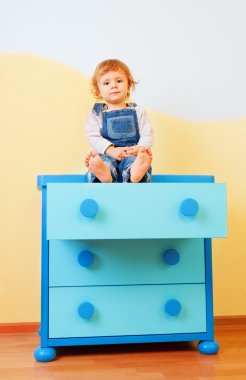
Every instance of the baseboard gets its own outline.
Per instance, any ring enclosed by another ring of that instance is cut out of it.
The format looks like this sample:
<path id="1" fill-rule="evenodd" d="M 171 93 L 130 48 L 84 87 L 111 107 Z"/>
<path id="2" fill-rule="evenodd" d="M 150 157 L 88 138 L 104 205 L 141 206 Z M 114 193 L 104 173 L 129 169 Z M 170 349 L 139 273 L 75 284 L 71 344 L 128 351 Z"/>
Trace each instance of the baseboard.
<path id="1" fill-rule="evenodd" d="M 25 322 L 23 323 L 0 323 L 0 333 L 1 335 L 6 334 L 24 334 L 37 333 L 40 326 L 40 322 Z M 214 317 L 214 324 L 215 328 L 222 328 L 220 327 L 229 328 L 242 326 L 246 327 L 246 315 L 241 315 L 239 316 L 218 316 Z"/>
<path id="2" fill-rule="evenodd" d="M 20 334 L 24 334 L 37 333 L 40 326 L 40 322 L 26 322 L 22 323 L 0 323 L 0 334 L 15 334 L 13 335 Z"/>
<path id="3" fill-rule="evenodd" d="M 246 315 L 236 315 L 234 316 L 218 316 L 214 317 L 214 324 L 215 328 L 226 327 L 224 328 L 229 328 L 242 326 L 246 327 Z"/>

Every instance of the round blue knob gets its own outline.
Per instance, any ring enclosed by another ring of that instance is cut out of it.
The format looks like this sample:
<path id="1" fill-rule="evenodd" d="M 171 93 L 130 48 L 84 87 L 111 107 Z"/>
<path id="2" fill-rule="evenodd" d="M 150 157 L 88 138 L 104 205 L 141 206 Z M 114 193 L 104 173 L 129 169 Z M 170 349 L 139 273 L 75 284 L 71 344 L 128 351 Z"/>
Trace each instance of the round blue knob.
<path id="1" fill-rule="evenodd" d="M 82 250 L 84 251 L 81 251 L 78 257 L 78 261 L 81 266 L 85 267 L 89 267 L 93 264 L 95 256 L 93 253 L 87 250 Z"/>
<path id="2" fill-rule="evenodd" d="M 180 210 L 183 215 L 191 217 L 196 215 L 199 209 L 199 205 L 197 201 L 195 199 L 191 198 L 187 198 L 186 200 L 185 198 L 181 204 Z"/>
<path id="3" fill-rule="evenodd" d="M 92 304 L 89 302 L 85 302 L 81 304 L 80 305 L 78 308 L 78 313 L 81 318 L 85 319 L 89 319 L 93 316 L 94 312 L 94 308 Z"/>
<path id="4" fill-rule="evenodd" d="M 83 201 L 80 206 L 80 210 L 83 216 L 88 217 L 95 217 L 98 211 L 99 207 L 96 201 L 88 198 Z"/>
<path id="5" fill-rule="evenodd" d="M 175 250 L 173 249 L 169 249 L 165 251 L 163 255 L 164 261 L 169 265 L 175 265 L 179 262 L 180 258 L 180 254 Z"/>
<path id="6" fill-rule="evenodd" d="M 166 303 L 165 306 L 165 311 L 168 315 L 172 316 L 176 316 L 180 313 L 181 309 L 181 305 L 177 300 L 173 299 L 169 299 Z"/>

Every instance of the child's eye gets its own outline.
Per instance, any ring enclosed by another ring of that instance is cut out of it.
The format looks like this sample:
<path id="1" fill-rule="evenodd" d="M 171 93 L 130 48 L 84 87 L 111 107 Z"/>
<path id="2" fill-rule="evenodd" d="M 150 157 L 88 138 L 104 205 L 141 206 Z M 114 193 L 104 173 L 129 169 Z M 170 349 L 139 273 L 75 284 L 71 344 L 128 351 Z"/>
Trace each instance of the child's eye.
<path id="1" fill-rule="evenodd" d="M 105 85 L 109 85 L 109 81 L 106 81 L 102 84 Z"/>
<path id="2" fill-rule="evenodd" d="M 120 79 L 116 81 L 118 82 L 116 83 L 120 83 L 123 82 L 123 81 L 124 80 Z"/>

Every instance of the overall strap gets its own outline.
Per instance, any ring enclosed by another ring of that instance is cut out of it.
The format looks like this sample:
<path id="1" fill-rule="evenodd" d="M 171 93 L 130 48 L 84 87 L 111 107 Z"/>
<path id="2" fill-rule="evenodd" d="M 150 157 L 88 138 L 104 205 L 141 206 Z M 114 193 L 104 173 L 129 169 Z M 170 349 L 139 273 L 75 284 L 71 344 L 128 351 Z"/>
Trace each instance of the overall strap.
<path id="1" fill-rule="evenodd" d="M 94 113 L 98 116 L 104 109 L 105 111 L 105 108 L 106 104 L 104 103 L 95 103 L 93 107 L 92 112 Z"/>
<path id="2" fill-rule="evenodd" d="M 136 103 L 132 102 L 131 103 L 127 103 L 127 107 L 133 109 L 135 109 L 137 105 Z"/>

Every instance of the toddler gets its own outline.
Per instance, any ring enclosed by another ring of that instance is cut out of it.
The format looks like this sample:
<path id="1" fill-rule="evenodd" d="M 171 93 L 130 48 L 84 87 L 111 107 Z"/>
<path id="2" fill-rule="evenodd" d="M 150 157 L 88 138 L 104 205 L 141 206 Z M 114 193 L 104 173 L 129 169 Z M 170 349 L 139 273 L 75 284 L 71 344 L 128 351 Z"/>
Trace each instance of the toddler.
<path id="1" fill-rule="evenodd" d="M 85 127 L 89 142 L 93 149 L 90 154 L 85 157 L 85 165 L 88 169 L 88 182 L 150 182 L 151 178 L 151 170 L 152 154 L 150 150 L 153 141 L 152 128 L 149 120 L 144 110 L 134 103 L 129 102 L 130 94 L 131 90 L 135 89 L 135 82 L 129 69 L 122 61 L 115 59 L 108 59 L 100 63 L 97 67 L 92 78 L 92 91 L 96 99 L 102 102 L 95 104 L 92 110 L 88 115 Z"/>

